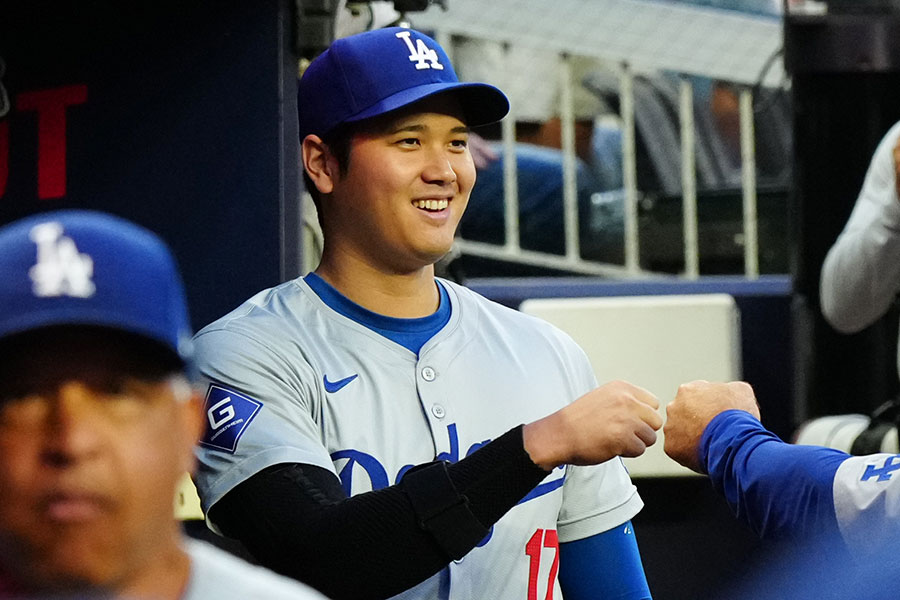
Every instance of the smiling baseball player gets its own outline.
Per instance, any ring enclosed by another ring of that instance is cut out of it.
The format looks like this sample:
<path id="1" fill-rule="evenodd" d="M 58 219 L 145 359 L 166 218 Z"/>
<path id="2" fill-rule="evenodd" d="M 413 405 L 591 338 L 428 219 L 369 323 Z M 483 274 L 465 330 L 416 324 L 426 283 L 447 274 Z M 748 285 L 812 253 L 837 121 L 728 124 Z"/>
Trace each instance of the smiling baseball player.
<path id="1" fill-rule="evenodd" d="M 263 564 L 313 584 L 334 598 L 489 598 L 495 600 L 565 598 L 650 598 L 630 520 L 643 505 L 618 456 L 639 456 L 654 440 L 661 423 L 656 399 L 645 390 L 621 381 L 598 387 L 587 358 L 571 339 L 546 323 L 490 302 L 465 288 L 434 277 L 433 264 L 449 250 L 476 176 L 467 145 L 469 127 L 500 120 L 508 111 L 507 97 L 490 85 L 459 82 L 444 51 L 430 38 L 414 30 L 390 27 L 338 40 L 309 66 L 299 85 L 299 124 L 307 186 L 317 203 L 325 237 L 323 258 L 314 273 L 262 292 L 204 329 L 195 338 L 200 367 L 209 382 L 206 403 L 209 428 L 198 452 L 201 463 L 197 484 L 210 523 L 225 534 L 240 539 Z"/>

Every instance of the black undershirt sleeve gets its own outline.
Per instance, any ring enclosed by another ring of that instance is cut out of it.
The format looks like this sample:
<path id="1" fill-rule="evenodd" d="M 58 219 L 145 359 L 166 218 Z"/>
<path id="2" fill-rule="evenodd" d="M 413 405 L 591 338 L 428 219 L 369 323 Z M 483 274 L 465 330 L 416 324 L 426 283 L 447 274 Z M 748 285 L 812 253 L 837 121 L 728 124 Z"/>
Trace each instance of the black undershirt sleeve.
<path id="1" fill-rule="evenodd" d="M 335 600 L 389 598 L 423 581 L 472 549 L 489 531 L 490 527 L 543 479 L 548 473 L 533 463 L 524 448 L 521 425 L 454 464 L 434 462 L 412 468 L 397 485 L 347 498 L 339 479 L 329 470 L 306 464 L 278 464 L 257 473 L 231 490 L 210 509 L 210 519 L 228 536 L 238 539 L 262 565 L 310 584 Z"/>

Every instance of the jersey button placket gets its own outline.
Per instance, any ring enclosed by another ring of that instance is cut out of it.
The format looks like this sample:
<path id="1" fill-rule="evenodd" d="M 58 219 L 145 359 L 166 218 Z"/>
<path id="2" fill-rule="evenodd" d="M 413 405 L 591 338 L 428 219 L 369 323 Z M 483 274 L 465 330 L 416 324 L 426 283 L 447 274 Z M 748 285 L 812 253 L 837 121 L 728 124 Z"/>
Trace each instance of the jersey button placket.
<path id="1" fill-rule="evenodd" d="M 433 382 L 437 376 L 435 371 L 431 366 L 427 366 L 421 369 L 421 376 L 424 381 L 429 382 Z M 432 405 L 430 409 L 433 416 L 438 419 L 443 419 L 446 415 L 446 411 L 443 405 L 436 403 Z"/>

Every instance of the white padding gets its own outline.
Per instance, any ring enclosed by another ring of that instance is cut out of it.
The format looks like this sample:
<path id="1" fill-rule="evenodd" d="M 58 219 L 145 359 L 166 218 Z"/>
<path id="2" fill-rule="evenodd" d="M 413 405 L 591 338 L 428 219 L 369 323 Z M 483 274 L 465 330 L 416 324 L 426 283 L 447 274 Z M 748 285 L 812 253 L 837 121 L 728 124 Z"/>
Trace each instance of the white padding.
<path id="1" fill-rule="evenodd" d="M 520 310 L 548 321 L 569 334 L 586 351 L 600 384 L 621 378 L 647 389 L 659 397 L 661 414 L 665 416 L 664 407 L 674 396 L 680 384 L 692 380 L 729 381 L 741 379 L 740 334 L 739 312 L 732 296 L 725 294 L 699 294 L 622 297 L 556 299 L 530 299 L 522 303 Z M 637 477 L 688 475 L 693 473 L 667 457 L 663 450 L 663 436 L 660 430 L 657 443 L 641 457 L 624 460 L 629 472 Z"/>
<path id="2" fill-rule="evenodd" d="M 870 417 L 860 414 L 845 414 L 820 417 L 806 422 L 798 430 L 793 441 L 795 444 L 823 446 L 840 450 L 849 453 L 856 439 L 868 426 L 870 422 Z M 880 452 L 894 454 L 898 453 L 898 433 L 896 428 L 892 427 L 885 434 L 881 441 Z"/>

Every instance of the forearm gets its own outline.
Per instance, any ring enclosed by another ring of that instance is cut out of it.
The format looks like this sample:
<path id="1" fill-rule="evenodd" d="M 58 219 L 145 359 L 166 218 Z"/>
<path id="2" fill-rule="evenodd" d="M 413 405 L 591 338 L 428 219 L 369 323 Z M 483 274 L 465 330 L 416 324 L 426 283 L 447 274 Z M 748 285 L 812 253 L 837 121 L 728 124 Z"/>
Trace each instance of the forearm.
<path id="1" fill-rule="evenodd" d="M 423 522 L 423 507 L 430 503 L 408 485 L 416 473 L 409 473 L 397 485 L 347 498 L 334 474 L 308 465 L 282 465 L 250 478 L 226 495 L 211 511 L 211 516 L 225 533 L 242 541 L 262 564 L 315 586 L 333 598 L 387 598 L 420 583 L 475 546 L 486 535 L 490 527 L 548 474 L 533 464 L 522 446 L 521 428 L 516 428 L 455 464 L 446 466 L 446 483 L 452 486 L 450 493 L 463 501 Z M 440 469 L 428 475 L 441 476 Z M 433 480 L 426 487 L 435 488 Z"/>
<path id="2" fill-rule="evenodd" d="M 560 544 L 560 557 L 559 580 L 563 594 L 567 600 L 591 600 L 597 598 L 613 598 L 617 600 L 646 600 L 652 598 L 646 579 L 632 523 L 630 521 L 608 531 L 580 540 Z"/>
<path id="3" fill-rule="evenodd" d="M 720 414 L 709 423 L 701 439 L 700 452 L 701 465 L 709 475 L 715 489 L 723 495 L 737 516 L 764 538 L 794 538 L 837 533 L 833 494 L 834 475 L 841 463 L 848 458 L 848 454 L 828 448 L 787 444 L 766 429 L 752 416 L 744 411 L 732 410 Z"/>

